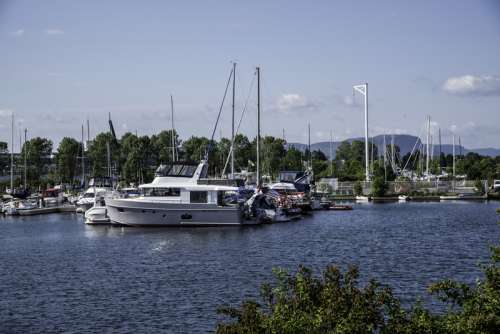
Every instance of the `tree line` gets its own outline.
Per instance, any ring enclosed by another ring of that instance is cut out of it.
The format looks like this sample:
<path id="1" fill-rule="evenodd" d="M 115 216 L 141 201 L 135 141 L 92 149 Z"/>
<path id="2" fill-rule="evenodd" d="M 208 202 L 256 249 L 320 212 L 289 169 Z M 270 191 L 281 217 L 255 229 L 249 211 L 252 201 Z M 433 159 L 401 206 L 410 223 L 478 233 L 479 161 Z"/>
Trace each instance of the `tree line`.
<path id="1" fill-rule="evenodd" d="M 231 145 L 230 139 L 211 140 L 206 137 L 192 136 L 182 141 L 176 131 L 168 130 L 150 136 L 141 136 L 128 132 L 118 139 L 109 132 L 100 133 L 92 140 L 86 144 L 82 155 L 82 143 L 74 138 L 68 137 L 63 138 L 55 151 L 51 139 L 35 137 L 23 144 L 21 152 L 15 159 L 16 175 L 23 175 L 15 181 L 18 186 L 22 183 L 24 176 L 24 160 L 26 156 L 26 178 L 29 185 L 34 188 L 42 185 L 63 183 L 76 185 L 82 183 L 82 172 L 84 168 L 86 178 L 112 174 L 124 183 L 135 183 L 150 182 L 158 165 L 172 162 L 173 156 L 180 161 L 200 162 L 208 151 L 209 175 L 220 177 L 224 170 L 229 171 L 227 161 Z M 306 147 L 305 152 L 287 144 L 285 140 L 271 136 L 263 136 L 261 140 L 261 172 L 272 179 L 276 178 L 281 170 L 302 170 L 311 166 L 316 178 L 325 177 L 335 177 L 342 181 L 350 181 L 365 180 L 365 150 L 363 141 L 342 142 L 336 150 L 334 159 L 330 160 L 321 150 L 309 151 Z M 405 166 L 417 174 L 424 173 L 426 156 L 418 153 L 401 156 L 399 147 L 388 145 L 385 151 L 394 153 L 384 159 L 376 145 L 369 145 L 369 156 L 374 158 L 370 164 L 370 170 L 374 178 L 384 178 L 384 182 L 395 180 L 397 176 L 389 160 L 394 159 L 394 165 L 401 169 Z M 491 179 L 500 178 L 500 157 L 482 156 L 476 153 L 469 153 L 464 156 L 457 156 L 455 160 L 456 174 L 464 174 L 470 179 Z M 256 155 L 256 138 L 251 139 L 241 133 L 235 136 L 235 170 L 255 171 Z M 431 171 L 436 174 L 442 169 L 451 174 L 453 162 L 452 155 L 442 155 L 431 160 Z M 0 141 L 0 170 L 4 176 L 9 174 L 10 166 L 7 143 Z M 110 157 L 111 166 L 108 166 L 108 149 Z"/>

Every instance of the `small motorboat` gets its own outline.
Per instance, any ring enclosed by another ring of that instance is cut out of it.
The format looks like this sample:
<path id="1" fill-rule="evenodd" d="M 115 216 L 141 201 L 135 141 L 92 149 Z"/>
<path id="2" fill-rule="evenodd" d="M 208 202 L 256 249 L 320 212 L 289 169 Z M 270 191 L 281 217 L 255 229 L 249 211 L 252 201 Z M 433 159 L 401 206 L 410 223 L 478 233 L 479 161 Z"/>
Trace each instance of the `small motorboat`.
<path id="1" fill-rule="evenodd" d="M 107 224 L 111 221 L 108 216 L 104 198 L 100 196 L 100 198 L 96 200 L 93 206 L 85 212 L 85 223 L 89 225 Z"/>
<path id="2" fill-rule="evenodd" d="M 359 195 L 355 197 L 357 203 L 358 202 L 367 202 L 371 199 L 367 196 L 361 196 Z"/>
<path id="3" fill-rule="evenodd" d="M 409 197 L 406 195 L 399 195 L 398 197 L 398 201 L 401 202 L 405 202 L 409 200 Z"/>
<path id="4" fill-rule="evenodd" d="M 349 205 L 338 205 L 334 204 L 329 207 L 329 210 L 334 210 L 340 211 L 353 210 L 353 207 Z"/>

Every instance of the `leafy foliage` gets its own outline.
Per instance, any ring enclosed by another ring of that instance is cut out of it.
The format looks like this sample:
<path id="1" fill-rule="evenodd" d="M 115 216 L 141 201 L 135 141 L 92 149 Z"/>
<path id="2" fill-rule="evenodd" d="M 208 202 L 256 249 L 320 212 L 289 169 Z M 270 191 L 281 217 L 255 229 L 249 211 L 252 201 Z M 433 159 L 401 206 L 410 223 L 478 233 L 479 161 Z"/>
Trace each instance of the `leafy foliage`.
<path id="1" fill-rule="evenodd" d="M 350 267 L 344 275 L 337 266 L 328 266 L 321 276 L 315 277 L 310 269 L 300 266 L 297 273 L 293 276 L 282 270 L 275 270 L 275 284 L 263 284 L 261 290 L 261 304 L 252 300 L 243 301 L 241 308 L 222 307 L 217 311 L 233 321 L 218 324 L 216 334 L 257 333 L 418 333 L 496 333 L 500 325 L 500 269 L 498 265 L 500 258 L 500 248 L 492 248 L 491 264 L 484 266 L 485 280 L 477 282 L 475 287 L 447 280 L 432 285 L 428 291 L 451 306 L 446 314 L 435 314 L 425 309 L 419 302 L 408 310 L 401 307 L 399 300 L 393 294 L 391 289 L 372 280 L 365 287 L 359 287 L 359 273 L 356 267 Z"/>

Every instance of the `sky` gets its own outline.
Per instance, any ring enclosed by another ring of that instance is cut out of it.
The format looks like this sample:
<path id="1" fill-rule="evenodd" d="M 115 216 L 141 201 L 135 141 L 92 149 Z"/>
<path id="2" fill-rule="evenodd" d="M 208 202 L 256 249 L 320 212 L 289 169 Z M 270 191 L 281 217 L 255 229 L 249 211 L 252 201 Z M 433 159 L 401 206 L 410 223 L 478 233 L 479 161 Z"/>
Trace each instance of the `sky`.
<path id="1" fill-rule="evenodd" d="M 311 142 L 329 141 L 331 131 L 335 140 L 364 135 L 363 97 L 357 93 L 353 98 L 353 85 L 367 82 L 369 86 L 369 120 L 370 136 L 385 133 L 425 135 L 425 116 L 430 115 L 434 137 L 440 127 L 443 143 L 451 143 L 452 135 L 460 136 L 462 144 L 467 148 L 500 147 L 500 1 L 429 1 L 259 1 L 152 1 L 0 0 L 0 141 L 10 141 L 10 114 L 15 116 L 15 151 L 19 150 L 19 134 L 27 128 L 29 138 L 36 136 L 49 137 L 56 144 L 65 136 L 80 138 L 82 124 L 89 120 L 91 136 L 107 129 L 107 119 L 110 112 L 118 137 L 129 131 L 148 136 L 170 127 L 170 94 L 174 98 L 175 126 L 183 140 L 193 135 L 211 137 L 233 60 L 236 64 L 236 121 L 240 118 L 246 102 L 247 106 L 239 131 L 253 138 L 256 134 L 256 96 L 255 67 L 261 67 L 262 133 L 286 138 L 290 142 L 307 142 L 308 122 L 311 127 Z M 215 139 L 231 135 L 231 91 L 229 91 Z"/>

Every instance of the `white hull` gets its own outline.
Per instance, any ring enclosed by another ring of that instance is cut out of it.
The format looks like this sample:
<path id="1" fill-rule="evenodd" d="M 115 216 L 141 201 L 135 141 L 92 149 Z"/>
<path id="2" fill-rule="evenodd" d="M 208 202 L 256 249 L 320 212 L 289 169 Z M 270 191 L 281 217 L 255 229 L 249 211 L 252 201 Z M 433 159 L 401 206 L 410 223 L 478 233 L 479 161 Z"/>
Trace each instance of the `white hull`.
<path id="1" fill-rule="evenodd" d="M 369 202 L 369 197 L 365 196 L 356 196 L 356 202 Z"/>
<path id="2" fill-rule="evenodd" d="M 133 226 L 225 226 L 249 224 L 254 224 L 257 222 L 250 220 L 243 220 L 241 211 L 239 207 L 231 206 L 219 206 L 211 204 L 180 204 L 137 201 L 130 199 L 108 199 L 106 202 L 107 213 L 112 223 L 117 224 Z"/>
<path id="3" fill-rule="evenodd" d="M 107 211 L 106 207 L 93 207 L 91 208 L 85 212 L 85 219 L 86 217 L 85 223 L 89 225 L 105 224 L 109 224 L 110 223 L 110 219 L 107 215 Z"/>

